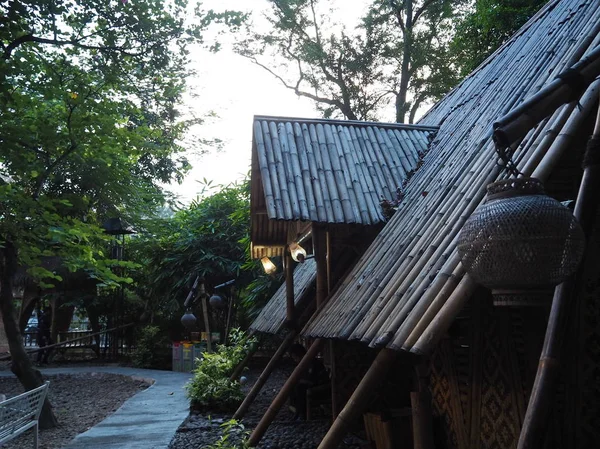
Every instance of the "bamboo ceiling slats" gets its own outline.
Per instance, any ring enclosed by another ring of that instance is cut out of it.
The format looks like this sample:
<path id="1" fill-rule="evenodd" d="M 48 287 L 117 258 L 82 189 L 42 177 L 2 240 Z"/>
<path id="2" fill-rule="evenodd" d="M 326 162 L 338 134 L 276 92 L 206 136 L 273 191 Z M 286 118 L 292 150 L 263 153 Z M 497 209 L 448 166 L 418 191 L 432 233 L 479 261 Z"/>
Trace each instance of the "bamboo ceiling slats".
<path id="1" fill-rule="evenodd" d="M 252 222 L 251 237 L 253 243 L 283 245 L 288 242 L 280 240 L 280 235 L 269 234 L 268 227 L 255 218 L 261 214 L 272 220 L 299 220 L 309 222 L 373 225 L 384 221 L 380 202 L 382 198 L 395 200 L 397 190 L 416 168 L 437 129 L 436 126 L 393 124 L 332 120 L 318 120 L 256 116 L 254 120 L 253 154 L 252 159 Z M 252 257 L 259 257 L 253 250 Z"/>
<path id="2" fill-rule="evenodd" d="M 286 319 L 286 286 L 284 282 L 265 306 L 259 315 L 251 325 L 250 328 L 256 331 L 273 334 L 277 334 L 281 331 Z M 294 299 L 296 306 L 299 303 L 314 284 L 316 279 L 316 263 L 314 259 L 307 259 L 304 263 L 298 264 L 295 268 L 293 276 L 294 282 Z"/>
<path id="3" fill-rule="evenodd" d="M 311 319 L 303 331 L 304 336 L 360 340 L 372 346 L 383 346 L 420 353 L 429 350 L 476 286 L 465 274 L 456 252 L 456 238 L 464 222 L 483 198 L 486 184 L 501 176 L 492 136 L 492 124 L 554 81 L 559 74 L 599 46 L 600 2 L 596 0 L 555 0 L 550 2 L 508 42 L 440 102 L 422 119 L 421 124 L 440 126 L 419 169 L 407 185 L 404 198 L 396 213 L 320 312 Z M 581 108 L 575 102 L 561 106 L 513 146 L 515 162 L 521 170 L 546 178 L 596 100 L 597 81 L 581 99 Z M 389 130 L 368 136 L 370 141 L 385 146 L 404 131 Z M 396 168 L 410 161 L 410 151 L 385 163 Z M 408 148 L 413 139 L 404 137 L 402 148 Z"/>

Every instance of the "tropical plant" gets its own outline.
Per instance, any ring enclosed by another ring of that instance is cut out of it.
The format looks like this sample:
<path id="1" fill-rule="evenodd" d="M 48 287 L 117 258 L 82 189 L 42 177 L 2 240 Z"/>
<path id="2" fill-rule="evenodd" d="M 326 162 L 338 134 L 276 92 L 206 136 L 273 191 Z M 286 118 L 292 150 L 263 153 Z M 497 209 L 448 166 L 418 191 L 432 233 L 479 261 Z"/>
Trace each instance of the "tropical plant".
<path id="1" fill-rule="evenodd" d="M 231 410 L 238 406 L 243 397 L 239 380 L 231 380 L 230 377 L 236 367 L 256 342 L 256 338 L 247 336 L 244 332 L 237 328 L 230 331 L 230 345 L 219 345 L 215 353 L 205 353 L 193 373 L 193 378 L 186 386 L 187 394 L 194 408 L 216 410 Z"/>
<path id="2" fill-rule="evenodd" d="M 249 449 L 250 447 L 247 441 L 248 433 L 243 424 L 235 419 L 231 419 L 221 424 L 222 434 L 216 442 L 206 447 L 206 449 Z"/>

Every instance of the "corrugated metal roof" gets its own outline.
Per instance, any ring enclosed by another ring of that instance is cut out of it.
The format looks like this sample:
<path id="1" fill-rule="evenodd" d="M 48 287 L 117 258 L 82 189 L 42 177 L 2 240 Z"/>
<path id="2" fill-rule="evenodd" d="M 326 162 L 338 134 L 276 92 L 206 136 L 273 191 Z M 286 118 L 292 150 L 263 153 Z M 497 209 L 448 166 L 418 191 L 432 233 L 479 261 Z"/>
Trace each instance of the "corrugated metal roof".
<path id="1" fill-rule="evenodd" d="M 264 220 L 275 220 L 372 225 L 385 221 L 380 204 L 382 198 L 394 200 L 405 179 L 415 170 L 437 128 L 429 125 L 411 125 L 383 123 L 256 116 L 254 120 L 252 167 L 252 211 L 251 240 L 254 245 L 287 244 L 282 238 L 283 229 L 279 224 L 269 230 Z"/>
<path id="2" fill-rule="evenodd" d="M 265 306 L 259 315 L 251 325 L 250 329 L 261 332 L 276 334 L 281 331 L 286 319 L 286 286 L 284 282 Z M 293 276 L 294 284 L 294 297 L 296 306 L 303 300 L 305 295 L 310 291 L 316 280 L 316 263 L 314 259 L 308 259 L 303 263 L 299 264 L 295 267 Z"/>
<path id="3" fill-rule="evenodd" d="M 456 237 L 464 222 L 483 198 L 486 184 L 493 181 L 499 172 L 492 136 L 492 123 L 556 78 L 557 75 L 582 57 L 583 51 L 594 40 L 599 41 L 600 1 L 565 0 L 551 2 L 502 48 L 430 111 L 421 123 L 441 126 L 422 166 L 411 179 L 399 209 L 349 275 L 346 281 L 317 315 L 311 319 L 303 331 L 305 336 L 359 340 L 374 346 L 386 346 L 398 350 L 402 349 L 418 353 L 439 335 L 449 316 L 454 316 L 460 309 L 462 297 L 472 292 L 472 282 L 465 276 L 456 252 Z M 568 136 L 563 126 L 581 118 L 584 112 L 573 103 L 561 107 L 529 133 L 516 150 L 514 159 L 522 172 L 542 177 L 549 173 L 555 146 L 544 152 L 546 143 L 554 145 Z"/>

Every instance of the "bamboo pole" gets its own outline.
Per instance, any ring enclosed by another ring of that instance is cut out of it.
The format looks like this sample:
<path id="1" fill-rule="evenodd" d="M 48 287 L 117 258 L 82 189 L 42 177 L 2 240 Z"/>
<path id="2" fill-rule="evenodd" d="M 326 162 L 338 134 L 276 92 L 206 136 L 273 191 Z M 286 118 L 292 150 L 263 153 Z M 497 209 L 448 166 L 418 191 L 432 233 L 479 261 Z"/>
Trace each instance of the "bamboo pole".
<path id="1" fill-rule="evenodd" d="M 548 415 L 552 407 L 552 401 L 560 364 L 560 355 L 563 340 L 566 336 L 569 312 L 575 302 L 570 300 L 575 286 L 575 277 L 573 276 L 557 287 L 553 299 L 543 347 L 533 388 L 530 397 L 524 421 L 518 444 L 518 449 L 534 449 L 543 447 L 543 438 L 546 433 Z M 574 215 L 581 224 L 588 238 L 592 230 L 600 199 L 600 110 L 599 108 L 593 136 L 588 146 L 584 160 L 584 171 L 575 207 Z"/>
<path id="2" fill-rule="evenodd" d="M 293 342 L 298 333 L 297 330 L 290 330 L 287 335 L 269 361 L 254 384 L 242 403 L 234 414 L 232 419 L 242 419 L 260 391 L 266 382 L 279 361 Z"/>
<path id="3" fill-rule="evenodd" d="M 560 74 L 558 78 L 543 89 L 516 108 L 510 113 L 498 120 L 494 125 L 494 139 L 501 146 L 508 146 L 527 132 L 549 114 L 554 112 L 559 106 L 575 99 L 600 75 L 600 47 L 594 50 L 568 70 Z"/>
<path id="4" fill-rule="evenodd" d="M 292 389 L 309 368 L 313 360 L 321 349 L 324 343 L 323 339 L 316 339 L 310 347 L 300 362 L 296 367 L 279 392 L 248 439 L 248 445 L 255 448 L 287 399 Z"/>
<path id="5" fill-rule="evenodd" d="M 413 444 L 413 449 L 434 449 L 433 436 L 431 401 L 431 395 L 428 390 L 425 389 L 420 391 L 412 392 L 410 394 L 412 412 Z"/>
<path id="6" fill-rule="evenodd" d="M 286 249 L 284 256 L 285 284 L 286 282 L 286 327 L 293 328 L 296 326 L 296 322 L 294 282 L 294 266 L 290 251 Z"/>
<path id="7" fill-rule="evenodd" d="M 321 225 L 314 223 L 312 225 L 312 235 L 314 246 L 315 258 L 317 267 L 316 286 L 316 303 L 317 311 L 324 304 L 328 293 L 328 281 L 327 276 L 328 270 L 327 261 L 328 257 L 327 253 L 326 229 Z"/>
<path id="8" fill-rule="evenodd" d="M 397 355 L 396 351 L 384 348 L 378 354 L 363 378 L 321 442 L 317 449 L 336 449 L 348 431 L 350 427 L 357 419 L 359 414 L 363 412 L 371 399 L 373 390 L 377 387 L 387 374 Z"/>
<path id="9" fill-rule="evenodd" d="M 207 336 L 207 352 L 210 353 L 212 352 L 212 336 L 210 330 L 210 322 L 208 313 L 207 296 L 208 295 L 204 294 L 201 299 L 205 328 Z"/>

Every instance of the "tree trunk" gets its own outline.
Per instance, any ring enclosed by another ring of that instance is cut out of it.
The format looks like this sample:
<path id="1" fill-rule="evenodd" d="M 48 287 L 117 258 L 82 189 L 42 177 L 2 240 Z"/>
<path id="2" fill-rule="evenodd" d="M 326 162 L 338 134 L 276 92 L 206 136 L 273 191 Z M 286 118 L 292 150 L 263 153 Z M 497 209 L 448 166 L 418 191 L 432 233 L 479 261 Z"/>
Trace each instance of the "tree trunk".
<path id="1" fill-rule="evenodd" d="M 6 241 L 1 253 L 0 264 L 0 310 L 12 360 L 11 369 L 24 387 L 28 391 L 42 385 L 43 379 L 40 372 L 34 368 L 24 347 L 16 316 L 13 300 L 13 277 L 17 262 L 16 250 L 10 241 Z M 58 423 L 52 411 L 52 406 L 46 398 L 39 422 L 40 428 L 44 429 L 56 427 Z"/>
<path id="2" fill-rule="evenodd" d="M 400 79 L 400 88 L 395 100 L 396 112 L 396 122 L 400 123 L 404 123 L 410 107 L 407 101 L 407 96 L 410 77 L 410 66 L 412 55 L 413 12 L 413 0 L 404 0 L 404 7 L 406 18 L 405 23 L 403 49 Z"/>

